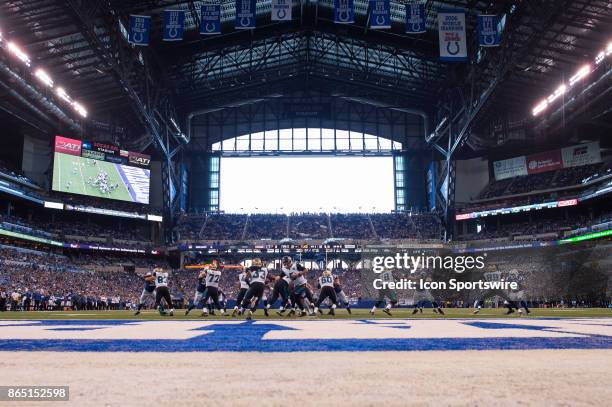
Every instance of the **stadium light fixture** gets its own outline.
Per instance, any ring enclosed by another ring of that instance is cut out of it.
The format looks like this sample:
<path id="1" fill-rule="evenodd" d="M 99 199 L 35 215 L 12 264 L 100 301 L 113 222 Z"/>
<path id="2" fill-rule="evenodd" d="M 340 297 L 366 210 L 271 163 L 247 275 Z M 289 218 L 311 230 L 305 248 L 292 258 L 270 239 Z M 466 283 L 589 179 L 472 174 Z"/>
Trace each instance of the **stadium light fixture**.
<path id="1" fill-rule="evenodd" d="M 10 52 L 21 61 L 29 67 L 31 62 L 29 56 L 18 47 L 15 43 L 11 42 L 9 42 L 7 46 Z"/>
<path id="2" fill-rule="evenodd" d="M 574 85 L 588 75 L 591 71 L 591 64 L 587 64 L 583 66 L 576 72 L 576 74 L 572 76 L 569 80 L 569 86 L 573 86 Z"/>
<path id="3" fill-rule="evenodd" d="M 535 116 L 539 114 L 539 113 L 543 111 L 548 107 L 548 103 L 546 99 L 544 100 L 543 100 L 537 105 L 536 105 L 532 111 L 533 116 Z"/>
<path id="4" fill-rule="evenodd" d="M 82 117 L 86 118 L 88 113 L 86 109 L 80 104 L 76 102 L 73 102 L 72 105 L 75 111 L 81 115 Z"/>
<path id="5" fill-rule="evenodd" d="M 35 71 L 35 76 L 43 83 L 48 86 L 52 88 L 54 83 L 52 79 L 43 69 L 39 68 Z"/>
<path id="6" fill-rule="evenodd" d="M 63 100 L 68 103 L 71 103 L 71 99 L 70 98 L 66 92 L 62 87 L 57 87 L 56 89 L 56 93 L 58 97 L 59 97 Z"/>
<path id="7" fill-rule="evenodd" d="M 546 100 L 548 104 L 549 104 L 556 100 L 557 99 L 567 91 L 567 87 L 564 83 L 556 89 L 554 93 L 549 96 Z"/>
<path id="8" fill-rule="evenodd" d="M 606 49 L 606 56 L 608 56 L 612 54 L 612 41 L 608 43 Z"/>

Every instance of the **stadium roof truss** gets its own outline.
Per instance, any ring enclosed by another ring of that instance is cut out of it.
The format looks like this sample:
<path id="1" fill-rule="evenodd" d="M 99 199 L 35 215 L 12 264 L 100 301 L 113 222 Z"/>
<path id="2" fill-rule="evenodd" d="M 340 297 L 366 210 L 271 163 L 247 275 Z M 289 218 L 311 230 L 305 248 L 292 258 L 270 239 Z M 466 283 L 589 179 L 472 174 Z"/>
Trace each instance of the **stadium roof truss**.
<path id="1" fill-rule="evenodd" d="M 605 0 L 505 0 L 497 2 L 470 0 L 426 1 L 426 34 L 404 35 L 404 4 L 392 0 L 392 29 L 383 31 L 368 29 L 368 0 L 355 0 L 356 24 L 338 25 L 333 23 L 333 0 L 294 2 L 292 23 L 270 23 L 270 1 L 257 1 L 257 29 L 234 31 L 235 1 L 222 0 L 222 35 L 204 37 L 199 34 L 201 0 L 6 0 L 0 3 L 0 32 L 18 43 L 32 57 L 32 63 L 45 68 L 57 83 L 62 83 L 75 99 L 83 102 L 89 113 L 87 120 L 75 120 L 72 112 L 65 112 L 52 95 L 36 89 L 15 88 L 9 93 L 11 79 L 0 73 L 4 91 L 20 99 L 21 105 L 38 111 L 37 116 L 57 131 L 78 129 L 99 139 L 115 141 L 132 150 L 154 149 L 163 158 L 166 219 L 177 205 L 170 191 L 180 189 L 177 163 L 194 130 L 190 148 L 209 151 L 214 143 L 229 138 L 265 131 L 277 123 L 276 129 L 309 127 L 332 128 L 334 124 L 345 130 L 387 137 L 412 150 L 424 147 L 426 137 L 445 162 L 437 184 L 449 187 L 442 209 L 447 213 L 453 203 L 455 153 L 465 144 L 476 150 L 494 145 L 495 139 L 487 130 L 512 116 L 529 120 L 532 102 L 548 95 L 561 79 L 572 75 L 582 60 L 590 60 L 610 40 L 608 27 L 612 26 L 612 4 Z M 470 63 L 451 63 L 439 61 L 436 14 L 440 7 L 466 8 L 467 39 Z M 497 14 L 503 23 L 501 48 L 478 48 L 475 17 L 481 13 Z M 130 14 L 152 15 L 151 46 L 138 48 L 128 43 L 126 27 Z M 165 9 L 185 9 L 185 34 L 182 42 L 161 41 L 161 15 Z M 319 116 L 313 123 L 287 122 L 286 108 L 292 104 L 330 105 L 331 119 Z M 224 121 L 250 116 L 256 119 L 248 130 L 239 121 L 231 131 Z M 0 54 L 0 64 L 28 81 L 25 72 Z M 375 126 L 393 126 L 404 121 L 404 130 L 376 130 Z M 206 133 L 213 123 L 221 123 L 221 131 Z"/>

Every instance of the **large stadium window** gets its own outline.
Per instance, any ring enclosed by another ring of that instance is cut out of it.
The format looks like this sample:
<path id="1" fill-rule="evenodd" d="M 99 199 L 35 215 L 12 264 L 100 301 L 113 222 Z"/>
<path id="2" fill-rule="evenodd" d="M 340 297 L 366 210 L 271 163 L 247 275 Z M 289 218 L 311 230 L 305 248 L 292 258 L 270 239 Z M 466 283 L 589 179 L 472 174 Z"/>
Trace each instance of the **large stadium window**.
<path id="1" fill-rule="evenodd" d="M 402 150 L 402 143 L 370 134 L 366 134 L 357 131 L 337 130 L 326 128 L 290 128 L 255 133 L 243 135 L 211 144 L 211 151 L 219 151 L 229 153 L 256 152 L 352 152 L 388 153 Z"/>

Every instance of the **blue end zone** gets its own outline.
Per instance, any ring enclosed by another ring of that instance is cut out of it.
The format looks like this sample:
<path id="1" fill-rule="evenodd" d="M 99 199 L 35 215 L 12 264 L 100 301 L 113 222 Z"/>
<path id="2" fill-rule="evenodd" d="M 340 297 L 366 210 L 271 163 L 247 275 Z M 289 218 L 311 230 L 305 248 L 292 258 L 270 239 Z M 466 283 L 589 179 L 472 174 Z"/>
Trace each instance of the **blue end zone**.
<path id="1" fill-rule="evenodd" d="M 612 349 L 612 336 L 590 335 L 584 337 L 546 338 L 537 337 L 515 338 L 468 338 L 386 339 L 331 339 L 263 340 L 264 335 L 271 331 L 293 329 L 271 323 L 244 322 L 237 324 L 215 324 L 196 329 L 210 332 L 185 340 L 46 340 L 0 340 L 0 351 L 65 351 L 110 352 L 126 351 L 131 352 L 283 352 L 337 351 L 361 352 L 366 351 L 417 351 L 440 350 L 496 350 L 525 349 Z M 129 324 L 138 321 L 36 321 L 15 325 L 0 326 L 0 330 L 14 326 L 40 326 L 50 330 L 94 330 L 101 329 L 106 325 Z M 464 322 L 465 324 L 485 329 L 512 329 L 543 330 L 551 328 L 540 326 L 530 326 L 508 323 L 495 323 L 483 321 Z M 385 328 L 410 329 L 405 325 L 401 326 L 391 321 L 387 324 L 381 323 Z M 72 328 L 68 325 L 80 325 Z"/>

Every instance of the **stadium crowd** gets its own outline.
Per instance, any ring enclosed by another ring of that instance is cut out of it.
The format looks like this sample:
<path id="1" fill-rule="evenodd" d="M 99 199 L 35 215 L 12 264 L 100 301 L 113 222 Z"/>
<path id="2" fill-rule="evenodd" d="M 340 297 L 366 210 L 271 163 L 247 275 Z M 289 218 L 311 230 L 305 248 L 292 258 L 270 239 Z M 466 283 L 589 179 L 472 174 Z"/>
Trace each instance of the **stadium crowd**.
<path id="1" fill-rule="evenodd" d="M 437 215 L 426 213 L 408 213 L 366 214 L 359 213 L 347 214 L 304 213 L 287 215 L 271 214 L 260 214 L 244 215 L 230 214 L 182 215 L 175 229 L 177 238 L 183 241 L 210 240 L 214 241 L 252 239 L 279 240 L 284 238 L 297 239 L 327 239 L 331 238 L 359 240 L 382 239 L 439 239 L 441 225 Z"/>

